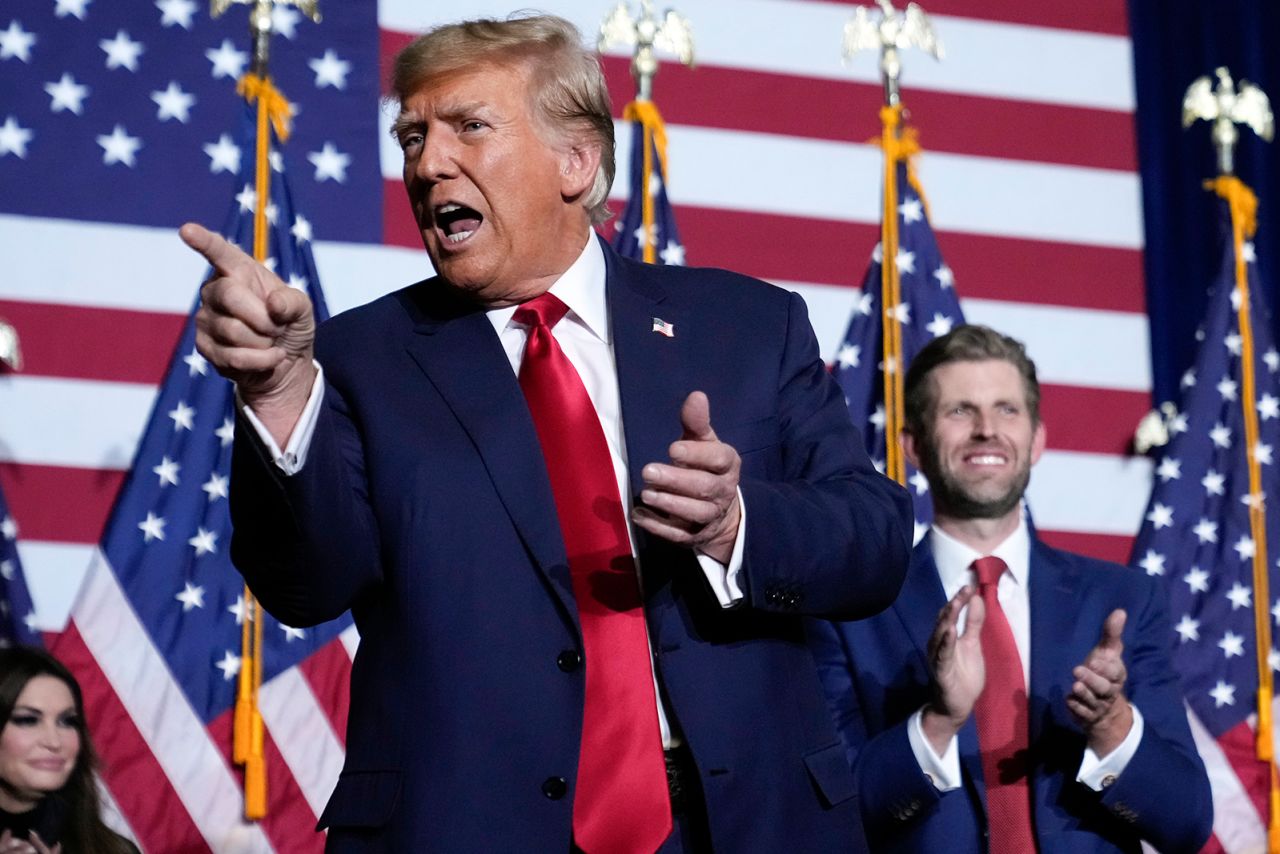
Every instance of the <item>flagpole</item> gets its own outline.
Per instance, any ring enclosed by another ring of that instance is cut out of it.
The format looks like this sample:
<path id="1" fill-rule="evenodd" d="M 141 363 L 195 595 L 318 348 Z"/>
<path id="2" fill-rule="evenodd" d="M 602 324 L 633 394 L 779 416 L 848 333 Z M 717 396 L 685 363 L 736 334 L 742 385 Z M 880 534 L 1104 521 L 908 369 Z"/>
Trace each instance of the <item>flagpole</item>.
<path id="1" fill-rule="evenodd" d="M 1273 706 L 1274 686 L 1270 653 L 1272 646 L 1265 497 L 1261 481 L 1261 465 L 1257 455 L 1259 432 L 1256 393 L 1255 356 L 1245 241 L 1256 233 L 1258 200 L 1250 188 L 1234 175 L 1234 147 L 1238 139 L 1235 122 L 1247 123 L 1265 140 L 1270 141 L 1275 123 L 1265 93 L 1243 80 L 1238 93 L 1226 67 L 1215 69 L 1219 82 L 1215 92 L 1207 75 L 1193 82 L 1184 97 L 1183 124 L 1185 128 L 1199 119 L 1211 120 L 1220 175 L 1204 185 L 1227 203 L 1231 219 L 1237 329 L 1241 343 L 1241 406 L 1245 436 L 1245 450 L 1249 482 L 1248 505 L 1251 537 L 1254 544 L 1252 563 L 1256 662 L 1258 675 L 1256 757 L 1269 765 L 1267 851 L 1280 854 L 1280 782 L 1275 761 Z"/>
<path id="2" fill-rule="evenodd" d="M 845 63 L 859 50 L 878 49 L 885 101 L 880 110 L 882 129 L 880 144 L 883 155 L 883 187 L 881 232 L 882 374 L 885 418 L 885 475 L 905 486 L 907 480 L 906 463 L 899 440 L 904 418 L 904 380 L 905 362 L 902 343 L 901 282 L 897 259 L 899 244 L 898 209 L 898 166 L 919 148 L 911 137 L 903 132 L 903 109 L 900 96 L 901 62 L 898 49 L 917 46 L 940 60 L 944 51 L 925 13 L 914 3 L 909 3 L 902 13 L 897 12 L 889 0 L 878 0 L 879 18 L 874 20 L 868 7 L 858 7 L 844 29 L 843 52 Z"/>
<path id="3" fill-rule="evenodd" d="M 881 227 L 882 353 L 886 441 L 886 475 L 900 484 L 906 485 L 906 469 L 901 444 L 897 439 L 901 431 L 904 412 L 902 373 L 904 368 L 901 341 L 901 320 L 898 307 L 901 303 L 900 276 L 897 261 L 899 245 L 897 209 L 897 169 L 902 110 L 900 103 L 888 103 L 881 108 L 883 163 L 883 206 Z"/>
<path id="4" fill-rule="evenodd" d="M 625 0 L 620 0 L 602 24 L 597 49 L 602 52 L 613 46 L 635 45 L 630 70 L 636 85 L 636 96 L 624 107 L 623 120 L 640 124 L 643 137 L 642 201 L 643 259 L 645 263 L 657 263 L 657 249 L 655 241 L 654 154 L 656 150 L 663 182 L 667 176 L 666 141 L 665 124 L 652 97 L 652 84 L 659 67 L 655 51 L 662 48 L 691 69 L 694 65 L 692 29 L 687 19 L 679 13 L 669 9 L 660 21 L 651 0 L 641 0 L 640 14 L 633 16 Z"/>
<path id="5" fill-rule="evenodd" d="M 317 0 L 211 0 L 211 15 L 216 18 L 233 4 L 253 5 L 248 18 L 254 44 L 252 68 L 238 82 L 236 91 L 251 104 L 256 104 L 255 191 L 253 258 L 260 263 L 266 263 L 269 251 L 269 228 L 271 131 L 283 143 L 289 138 L 292 109 L 283 95 L 272 83 L 268 72 L 270 39 L 273 32 L 272 11 L 275 5 L 294 5 L 318 23 Z M 246 585 L 243 589 L 242 649 L 233 722 L 232 745 L 233 762 L 244 765 L 245 818 L 253 821 L 265 818 L 267 811 L 267 783 L 265 759 L 265 728 L 259 704 L 263 662 L 263 614 L 261 606 Z"/>

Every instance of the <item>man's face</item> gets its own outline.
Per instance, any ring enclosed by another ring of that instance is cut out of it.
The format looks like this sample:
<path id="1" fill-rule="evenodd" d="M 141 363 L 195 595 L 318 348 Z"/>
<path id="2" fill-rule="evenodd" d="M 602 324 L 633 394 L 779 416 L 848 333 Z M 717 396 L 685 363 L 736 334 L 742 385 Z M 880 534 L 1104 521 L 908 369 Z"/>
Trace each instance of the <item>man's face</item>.
<path id="1" fill-rule="evenodd" d="M 931 370 L 928 380 L 932 385 L 934 408 L 925 418 L 925 436 L 917 437 L 904 433 L 904 447 L 911 462 L 927 476 L 938 514 L 955 518 L 1003 518 L 1016 510 L 1027 485 L 1031 466 L 1038 461 L 1046 443 L 1043 425 L 1031 423 L 1022 376 L 1010 361 L 993 360 L 949 362 Z"/>
<path id="2" fill-rule="evenodd" d="M 395 129 L 404 153 L 404 177 L 408 196 L 425 245 L 439 275 L 491 307 L 521 302 L 546 290 L 581 253 L 588 234 L 589 219 L 577 199 L 591 184 L 599 158 L 598 149 L 563 139 L 539 124 L 529 90 L 528 73 L 521 65 L 486 63 L 431 79 L 405 100 Z"/>

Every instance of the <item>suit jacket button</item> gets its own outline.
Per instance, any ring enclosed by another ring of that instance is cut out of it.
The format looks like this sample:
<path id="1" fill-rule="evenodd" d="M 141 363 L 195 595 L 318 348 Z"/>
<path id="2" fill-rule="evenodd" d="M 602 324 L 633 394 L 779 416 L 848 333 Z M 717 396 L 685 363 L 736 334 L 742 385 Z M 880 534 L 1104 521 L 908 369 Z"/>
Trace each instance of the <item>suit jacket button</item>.
<path id="1" fill-rule="evenodd" d="M 541 788 L 544 795 L 551 800 L 558 800 L 563 798 L 567 792 L 567 781 L 562 777 L 549 777 L 543 783 Z"/>
<path id="2" fill-rule="evenodd" d="M 580 653 L 575 650 L 564 650 L 557 656 L 556 663 L 560 670 L 567 673 L 575 671 L 581 666 L 582 660 Z"/>

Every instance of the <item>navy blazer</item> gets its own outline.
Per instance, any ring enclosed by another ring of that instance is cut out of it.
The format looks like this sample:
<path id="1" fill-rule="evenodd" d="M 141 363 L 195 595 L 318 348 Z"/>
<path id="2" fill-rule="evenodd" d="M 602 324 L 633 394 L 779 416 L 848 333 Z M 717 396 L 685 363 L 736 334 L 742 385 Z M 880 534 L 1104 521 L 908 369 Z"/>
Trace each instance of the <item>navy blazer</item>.
<path id="1" fill-rule="evenodd" d="M 233 559 L 268 610 L 289 625 L 312 625 L 351 609 L 362 638 L 353 668 L 346 765 L 323 817 L 331 851 L 568 851 L 583 702 L 580 628 L 549 481 L 527 405 L 493 328 L 481 309 L 461 300 L 439 280 L 424 281 L 336 318 L 321 328 L 316 351 L 326 377 L 325 401 L 305 466 L 295 477 L 282 478 L 253 439 L 236 439 L 232 485 Z M 716 850 L 746 852 L 860 850 L 863 845 L 853 780 L 804 639 L 802 614 L 850 618 L 876 613 L 893 600 L 906 570 L 912 524 L 908 496 L 871 467 L 838 388 L 825 370 L 800 297 L 733 273 L 640 265 L 606 250 L 607 291 L 632 489 L 639 491 L 643 464 L 667 459 L 668 445 L 680 436 L 679 407 L 693 389 L 708 393 L 714 429 L 741 454 L 746 521 L 742 604 L 721 609 L 690 551 L 641 534 L 638 545 L 655 666 L 673 727 L 687 742 L 702 779 Z M 655 317 L 671 325 L 673 337 L 653 332 Z"/>
<path id="2" fill-rule="evenodd" d="M 1172 633 L 1166 617 L 1162 584 L 1135 570 L 1050 548 L 1033 536 L 1029 580 L 1031 655 L 1029 700 L 1033 821 L 1041 853 L 1139 851 L 1142 838 L 1166 854 L 1197 851 L 1212 831 L 1212 807 L 1208 780 L 1193 743 L 1170 654 Z M 975 723 L 972 716 L 958 735 L 963 786 L 941 795 L 919 767 L 908 742 L 907 719 L 929 699 L 928 642 L 945 597 L 927 538 L 916 548 L 904 587 L 891 609 L 862 622 L 810 622 L 811 642 L 827 694 L 857 777 L 865 827 L 872 851 L 897 852 L 945 851 L 949 854 L 986 851 L 985 791 Z M 1075 779 L 1087 743 L 1064 703 L 1074 680 L 1071 672 L 1098 641 L 1106 617 L 1115 607 L 1127 610 L 1123 655 L 1127 670 L 1126 696 L 1141 710 L 1146 726 L 1135 756 L 1114 783 L 1099 794 Z"/>

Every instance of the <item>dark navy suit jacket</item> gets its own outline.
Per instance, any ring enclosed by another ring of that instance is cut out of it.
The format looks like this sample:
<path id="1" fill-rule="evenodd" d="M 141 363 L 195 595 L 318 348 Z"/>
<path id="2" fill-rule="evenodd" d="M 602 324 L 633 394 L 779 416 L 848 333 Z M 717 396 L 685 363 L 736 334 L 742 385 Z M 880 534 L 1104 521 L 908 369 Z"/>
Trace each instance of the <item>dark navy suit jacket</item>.
<path id="1" fill-rule="evenodd" d="M 362 639 L 353 668 L 346 765 L 321 823 L 330 828 L 330 851 L 568 852 L 583 703 L 580 628 L 549 480 L 525 400 L 488 318 L 430 279 L 336 318 L 321 328 L 316 352 L 326 375 L 325 404 L 302 472 L 284 479 L 252 440 L 236 440 L 232 487 L 235 562 L 268 610 L 290 625 L 310 625 L 352 609 Z M 851 851 L 863 848 L 854 784 L 804 639 L 802 614 L 850 618 L 878 612 L 893 601 L 909 559 L 911 520 L 907 495 L 873 470 L 821 359 L 800 297 L 732 273 L 644 266 L 606 250 L 607 288 L 632 489 L 638 492 L 643 464 L 668 459 L 667 446 L 680 436 L 679 409 L 692 389 L 707 392 L 716 433 L 740 452 L 747 519 L 742 604 L 722 610 L 690 551 L 641 535 L 639 548 L 652 650 L 672 724 L 689 745 L 702 780 L 716 849 L 728 852 Z M 672 338 L 653 332 L 655 317 L 672 325 Z M 568 793 L 556 799 L 558 777 Z"/>
<path id="2" fill-rule="evenodd" d="M 1030 693 L 1033 819 L 1041 853 L 1138 851 L 1143 838 L 1165 853 L 1197 851 L 1211 832 L 1212 810 L 1208 780 L 1192 741 L 1169 650 L 1172 634 L 1165 614 L 1163 586 L 1132 569 L 1052 549 L 1033 537 L 1029 581 L 1031 650 Z M 811 641 L 826 690 L 857 777 L 865 828 L 873 852 L 986 852 L 985 792 L 975 723 L 971 717 L 958 736 L 963 786 L 940 795 L 918 766 L 907 737 L 908 718 L 930 698 L 926 648 L 939 611 L 946 601 L 927 538 L 916 548 L 904 587 L 893 607 L 872 619 L 846 623 L 810 622 Z M 1128 673 L 1125 693 L 1143 714 L 1146 729 L 1136 753 L 1122 774 L 1100 794 L 1075 781 L 1086 742 L 1064 703 L 1073 683 L 1072 670 L 1098 641 L 1106 616 L 1116 607 L 1127 610 L 1124 658 Z"/>

